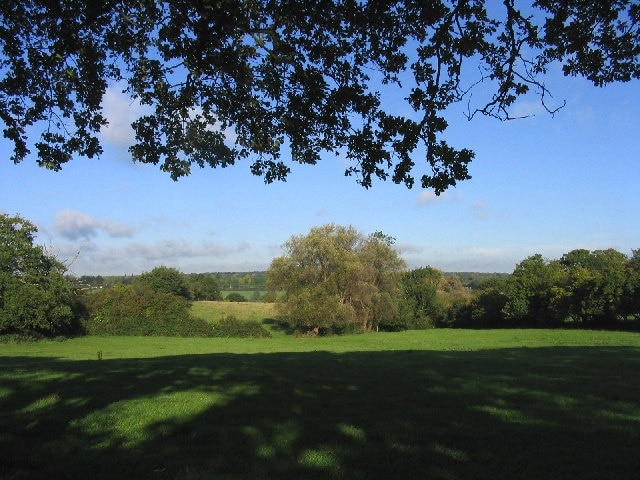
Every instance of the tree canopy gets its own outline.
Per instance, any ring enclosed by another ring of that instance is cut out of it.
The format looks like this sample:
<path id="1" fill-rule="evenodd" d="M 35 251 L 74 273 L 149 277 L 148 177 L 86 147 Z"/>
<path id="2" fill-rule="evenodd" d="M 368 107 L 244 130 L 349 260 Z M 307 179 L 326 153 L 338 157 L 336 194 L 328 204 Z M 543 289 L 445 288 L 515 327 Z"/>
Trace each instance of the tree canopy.
<path id="1" fill-rule="evenodd" d="M 98 132 L 107 124 L 102 103 L 108 87 L 118 87 L 148 109 L 132 124 L 136 139 L 130 150 L 133 160 L 158 165 L 174 179 L 190 174 L 193 166 L 226 167 L 247 159 L 252 173 L 269 182 L 286 179 L 293 163 L 316 164 L 324 151 L 342 155 L 350 161 L 345 173 L 369 188 L 375 178 L 413 186 L 415 182 L 438 193 L 469 177 L 468 165 L 475 155 L 469 148 L 450 145 L 443 136 L 447 128 L 446 109 L 457 102 L 466 103 L 470 120 L 478 113 L 508 120 L 517 97 L 534 92 L 549 111 L 544 76 L 552 63 L 560 62 L 565 75 L 581 75 L 598 86 L 640 77 L 640 6 L 637 0 L 598 2 L 581 0 L 491 1 L 483 0 L 407 0 L 391 2 L 348 0 L 295 1 L 291 0 L 129 0 L 83 1 L 5 0 L 0 5 L 0 113 L 4 135 L 13 145 L 12 161 L 19 162 L 32 154 L 40 165 L 57 171 L 75 156 L 96 157 L 103 152 Z M 480 83 L 490 86 L 488 97 L 471 102 L 471 94 Z M 385 102 L 383 89 L 391 89 L 405 104 Z"/>
<path id="2" fill-rule="evenodd" d="M 399 276 L 405 266 L 397 251 L 392 248 L 393 239 L 378 232 L 367 236 L 350 227 L 329 224 L 312 228 L 308 235 L 292 236 L 284 246 L 285 254 L 273 260 L 267 273 L 269 287 L 273 290 L 283 290 L 284 294 L 279 300 L 280 314 L 292 327 L 306 332 L 335 331 L 348 331 L 356 326 L 363 331 L 370 331 L 386 321 L 391 320 L 397 315 L 397 302 L 399 295 Z"/>
<path id="3" fill-rule="evenodd" d="M 185 277 L 181 272 L 174 268 L 165 266 L 159 266 L 148 272 L 142 273 L 138 279 L 138 283 L 143 286 L 147 287 L 155 293 L 165 293 L 180 296 L 189 299 L 190 295 L 189 289 Z"/>
<path id="4" fill-rule="evenodd" d="M 484 285 L 456 322 L 461 326 L 536 326 L 555 327 L 569 324 L 575 326 L 637 328 L 640 317 L 640 280 L 638 264 L 638 250 L 633 250 L 631 257 L 613 249 L 597 250 L 576 249 L 565 254 L 558 260 L 546 260 L 539 254 L 528 257 L 518 264 L 510 276 Z"/>
<path id="5" fill-rule="evenodd" d="M 0 213 L 0 334 L 33 334 L 50 336 L 71 333 L 76 329 L 76 316 L 73 310 L 75 302 L 75 294 L 72 284 L 64 276 L 66 266 L 43 248 L 34 244 L 37 229 L 34 224 L 18 216 L 10 216 Z"/>

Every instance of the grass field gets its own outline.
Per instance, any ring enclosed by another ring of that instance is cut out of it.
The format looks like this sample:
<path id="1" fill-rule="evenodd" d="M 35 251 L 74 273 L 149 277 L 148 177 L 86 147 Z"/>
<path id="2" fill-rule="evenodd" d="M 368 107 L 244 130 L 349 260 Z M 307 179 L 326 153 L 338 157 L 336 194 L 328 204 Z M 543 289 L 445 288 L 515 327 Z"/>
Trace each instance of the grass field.
<path id="1" fill-rule="evenodd" d="M 229 294 L 233 293 L 237 293 L 245 297 L 247 301 L 253 301 L 256 296 L 260 298 L 269 292 L 266 290 L 241 290 L 238 289 L 234 290 L 224 290 L 220 292 L 225 299 Z"/>
<path id="2" fill-rule="evenodd" d="M 634 479 L 640 470 L 640 333 L 531 330 L 431 330 L 324 338 L 198 339 L 103 337 L 0 346 L 0 479 L 90 478 L 95 479 L 336 479 Z"/>
<path id="3" fill-rule="evenodd" d="M 198 301 L 192 303 L 191 314 L 194 316 L 205 320 L 210 323 L 216 323 L 225 318 L 232 316 L 238 320 L 243 322 L 247 322 L 251 321 L 260 323 L 272 336 L 281 336 L 287 333 L 280 323 L 275 321 L 275 306 L 273 303 L 255 302 L 237 302 L 215 301 Z"/>
<path id="4" fill-rule="evenodd" d="M 275 315 L 275 306 L 273 303 L 255 302 L 237 302 L 215 301 L 199 301 L 192 304 L 192 314 L 197 317 L 201 318 L 214 323 L 227 316 L 232 315 L 240 320 L 247 321 L 256 321 L 261 322 L 267 319 L 272 319 Z"/>

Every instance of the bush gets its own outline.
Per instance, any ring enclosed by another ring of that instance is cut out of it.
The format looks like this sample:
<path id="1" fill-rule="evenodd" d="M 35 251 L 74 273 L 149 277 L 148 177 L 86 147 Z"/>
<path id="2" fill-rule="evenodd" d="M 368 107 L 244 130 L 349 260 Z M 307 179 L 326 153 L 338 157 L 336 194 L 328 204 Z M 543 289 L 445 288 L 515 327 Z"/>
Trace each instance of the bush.
<path id="1" fill-rule="evenodd" d="M 122 285 L 117 285 L 109 289 L 85 296 L 86 317 L 84 321 L 84 331 L 89 335 L 179 336 L 183 337 L 204 336 L 213 336 L 213 327 L 205 320 L 194 318 L 190 315 L 190 303 L 182 297 L 167 293 L 159 293 L 144 289 Z"/>
<path id="2" fill-rule="evenodd" d="M 235 292 L 228 294 L 225 299 L 226 301 L 231 302 L 247 302 L 247 299 L 242 294 Z"/>
<path id="3" fill-rule="evenodd" d="M 266 338 L 271 337 L 271 333 L 264 329 L 260 323 L 256 321 L 241 321 L 232 315 L 227 315 L 213 327 L 213 332 L 212 336 L 219 337 L 252 338 Z"/>
<path id="4" fill-rule="evenodd" d="M 408 330 L 410 328 L 411 320 L 405 313 L 401 307 L 399 314 L 393 318 L 379 323 L 378 327 L 380 331 L 396 332 Z"/>

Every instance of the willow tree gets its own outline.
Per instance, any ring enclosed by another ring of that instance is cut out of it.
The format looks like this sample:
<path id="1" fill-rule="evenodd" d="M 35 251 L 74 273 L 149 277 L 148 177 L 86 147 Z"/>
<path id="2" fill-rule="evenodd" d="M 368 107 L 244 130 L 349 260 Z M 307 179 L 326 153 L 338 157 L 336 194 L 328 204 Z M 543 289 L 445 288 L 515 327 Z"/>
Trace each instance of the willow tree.
<path id="1" fill-rule="evenodd" d="M 342 331 L 351 329 L 355 326 L 365 331 L 369 331 L 398 314 L 399 285 L 400 275 L 406 265 L 392 245 L 392 238 L 378 232 L 367 236 L 353 228 L 329 224 L 312 228 L 308 235 L 292 236 L 284 245 L 284 255 L 273 260 L 267 273 L 269 287 L 273 290 L 283 290 L 284 294 L 278 304 L 279 313 L 293 328 L 307 332 L 319 333 L 323 330 Z"/>
<path id="2" fill-rule="evenodd" d="M 367 188 L 377 179 L 434 189 L 436 194 L 469 177 L 468 165 L 475 155 L 469 147 L 449 144 L 445 137 L 448 107 L 461 102 L 468 116 L 485 115 L 505 120 L 513 118 L 512 107 L 522 95 L 535 94 L 547 110 L 554 113 L 544 75 L 558 63 L 565 75 L 583 76 L 598 86 L 640 78 L 640 6 L 637 0 L 597 1 L 573 0 L 495 1 L 483 0 L 314 0 L 113 0 L 95 1 L 3 0 L 0 4 L 0 114 L 4 135 L 13 145 L 13 162 L 34 156 L 40 165 L 57 171 L 74 156 L 96 157 L 103 151 L 99 131 L 107 124 L 103 103 L 108 88 L 117 88 L 146 109 L 132 124 L 136 139 L 130 149 L 133 160 L 158 165 L 174 179 L 190 174 L 193 166 L 226 167 L 246 159 L 252 173 L 270 182 L 285 179 L 295 164 L 316 164 L 327 151 L 348 158 L 346 172 Z"/>

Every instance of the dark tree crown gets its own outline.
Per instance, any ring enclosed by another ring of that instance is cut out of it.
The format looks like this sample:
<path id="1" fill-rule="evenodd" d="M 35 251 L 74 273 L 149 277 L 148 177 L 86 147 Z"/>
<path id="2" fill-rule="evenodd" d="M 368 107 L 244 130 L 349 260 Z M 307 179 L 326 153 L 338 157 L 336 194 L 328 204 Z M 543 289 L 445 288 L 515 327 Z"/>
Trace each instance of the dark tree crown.
<path id="1" fill-rule="evenodd" d="M 316 164 L 324 151 L 344 155 L 351 162 L 345 173 L 356 177 L 359 184 L 369 188 L 375 178 L 442 191 L 469 177 L 468 165 L 475 155 L 470 149 L 451 146 L 442 137 L 448 125 L 443 112 L 453 103 L 468 101 L 475 84 L 490 84 L 493 93 L 479 105 L 467 107 L 469 119 L 479 114 L 510 120 L 510 108 L 521 94 L 538 93 L 544 106 L 549 93 L 542 78 L 551 62 L 560 62 L 566 75 L 582 75 L 598 86 L 640 77 L 640 7 L 638 1 L 539 0 L 532 2 L 469 0 L 410 0 L 391 2 L 344 0 L 295 1 L 289 0 L 127 0 L 83 1 L 5 0 L 0 7 L 0 113 L 4 136 L 12 142 L 14 163 L 34 154 L 40 165 L 56 171 L 75 156 L 96 157 L 102 153 L 99 130 L 107 124 L 101 104 L 107 87 L 123 83 L 125 93 L 150 109 L 133 123 L 135 142 L 129 149 L 134 161 L 157 164 L 174 179 L 191 173 L 192 166 L 226 167 L 248 158 L 251 172 L 269 182 L 286 179 L 292 165 L 281 158 L 287 150 L 293 163 Z M 403 92 L 409 116 L 393 114 L 381 97 L 381 90 L 391 86 Z"/>

